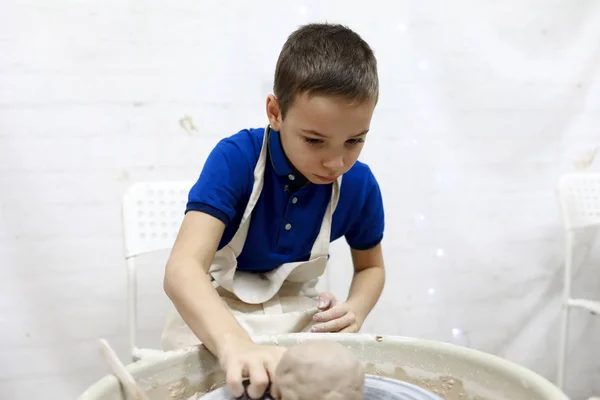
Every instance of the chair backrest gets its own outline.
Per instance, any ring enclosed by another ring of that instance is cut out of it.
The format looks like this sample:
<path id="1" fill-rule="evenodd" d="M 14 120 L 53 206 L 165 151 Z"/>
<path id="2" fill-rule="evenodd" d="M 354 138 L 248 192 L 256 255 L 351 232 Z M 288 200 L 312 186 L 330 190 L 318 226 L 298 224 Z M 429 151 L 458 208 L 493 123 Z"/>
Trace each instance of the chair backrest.
<path id="1" fill-rule="evenodd" d="M 561 176 L 558 187 L 558 193 L 563 216 L 564 227 L 568 230 L 593 226 L 600 225 L 600 173 L 574 173 Z"/>
<path id="2" fill-rule="evenodd" d="M 183 219 L 189 191 L 195 182 L 178 181 L 174 182 L 142 182 L 136 183 L 129 187 L 122 198 L 122 215 L 125 255 L 126 259 L 150 252 L 170 249 L 174 242 Z"/>

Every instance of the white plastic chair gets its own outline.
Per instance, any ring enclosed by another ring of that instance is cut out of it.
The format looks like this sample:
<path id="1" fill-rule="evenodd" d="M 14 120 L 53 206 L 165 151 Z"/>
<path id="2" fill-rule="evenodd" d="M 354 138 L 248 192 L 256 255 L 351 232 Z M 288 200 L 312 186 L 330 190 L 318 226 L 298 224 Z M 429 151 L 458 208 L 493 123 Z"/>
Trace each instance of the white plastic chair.
<path id="1" fill-rule="evenodd" d="M 134 184 L 127 189 L 122 198 L 122 220 L 124 240 L 124 254 L 127 265 L 127 277 L 128 325 L 129 341 L 132 358 L 135 362 L 144 357 L 162 354 L 161 350 L 155 349 L 139 348 L 137 342 L 137 280 L 136 257 L 156 251 L 167 250 L 171 248 L 178 233 L 183 218 L 189 192 L 194 182 L 142 182 Z"/>
<path id="2" fill-rule="evenodd" d="M 558 189 L 559 200 L 562 213 L 566 239 L 563 299 L 561 315 L 561 327 L 559 343 L 559 354 L 557 380 L 557 386 L 562 389 L 564 385 L 569 321 L 569 313 L 571 308 L 580 308 L 600 315 L 600 302 L 591 300 L 571 297 L 573 257 L 573 249 L 575 242 L 575 232 L 580 229 L 600 226 L 600 174 L 594 173 L 576 173 L 562 176 L 559 182 Z"/>

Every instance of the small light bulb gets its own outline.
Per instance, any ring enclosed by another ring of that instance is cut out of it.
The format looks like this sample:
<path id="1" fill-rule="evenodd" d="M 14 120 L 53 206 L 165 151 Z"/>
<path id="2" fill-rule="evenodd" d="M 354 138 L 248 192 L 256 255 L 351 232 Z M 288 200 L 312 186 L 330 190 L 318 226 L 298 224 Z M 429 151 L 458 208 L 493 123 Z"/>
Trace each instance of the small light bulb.
<path id="1" fill-rule="evenodd" d="M 456 337 L 462 334 L 462 330 L 457 328 L 453 328 L 452 331 L 453 336 Z"/>
<path id="2" fill-rule="evenodd" d="M 443 257 L 444 255 L 444 251 L 443 249 L 439 249 L 436 251 L 436 255 L 439 257 Z"/>
<path id="3" fill-rule="evenodd" d="M 428 294 L 430 295 L 434 295 L 436 291 L 435 288 L 429 288 L 428 290 Z"/>
<path id="4" fill-rule="evenodd" d="M 421 70 L 425 70 L 424 71 L 429 69 L 429 64 L 425 61 L 421 61 L 422 62 L 419 62 L 418 66 Z"/>

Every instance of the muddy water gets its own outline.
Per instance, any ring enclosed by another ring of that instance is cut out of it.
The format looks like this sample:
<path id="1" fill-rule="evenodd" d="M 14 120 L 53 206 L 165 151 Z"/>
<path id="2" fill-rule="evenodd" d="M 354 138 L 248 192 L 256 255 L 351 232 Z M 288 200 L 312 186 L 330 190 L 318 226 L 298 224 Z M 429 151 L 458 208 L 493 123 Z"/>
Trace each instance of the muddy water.
<path id="1" fill-rule="evenodd" d="M 382 364 L 366 363 L 364 371 L 368 374 L 382 376 L 403 381 L 414 384 L 439 396 L 446 400 L 499 400 L 496 395 L 485 396 L 480 393 L 474 393 L 472 389 L 466 390 L 464 382 L 454 377 L 434 374 L 408 367 L 397 367 Z M 194 385 L 186 378 L 165 387 L 159 387 L 162 385 L 155 385 L 153 390 L 148 391 L 152 398 L 163 398 L 167 400 L 200 400 L 204 394 L 224 385 L 225 377 L 221 371 L 206 376 L 201 385 Z"/>
<path id="2" fill-rule="evenodd" d="M 444 376 L 414 377 L 418 374 L 409 374 L 406 369 L 398 367 L 394 368 L 392 375 L 389 370 L 377 364 L 367 363 L 365 366 L 365 372 L 368 374 L 386 376 L 399 380 L 411 383 L 431 392 L 436 394 L 446 400 L 492 400 L 491 398 L 483 397 L 479 395 L 467 392 L 462 381 L 450 376 Z"/>

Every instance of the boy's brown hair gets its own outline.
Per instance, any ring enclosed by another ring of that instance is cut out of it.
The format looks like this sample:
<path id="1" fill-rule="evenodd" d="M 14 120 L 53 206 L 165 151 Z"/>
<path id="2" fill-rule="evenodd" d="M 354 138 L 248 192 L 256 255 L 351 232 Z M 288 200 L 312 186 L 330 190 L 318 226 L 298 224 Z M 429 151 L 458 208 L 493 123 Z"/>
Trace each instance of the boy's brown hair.
<path id="1" fill-rule="evenodd" d="M 359 35 L 343 25 L 335 24 L 314 24 L 303 25 L 289 36 L 282 49 L 277 62 L 274 83 L 274 93 L 278 100 L 282 117 L 282 120 L 297 95 L 305 93 L 323 95 L 340 96 L 354 102 L 361 103 L 367 100 L 377 101 L 379 94 L 379 87 L 376 58 L 371 48 Z"/>

